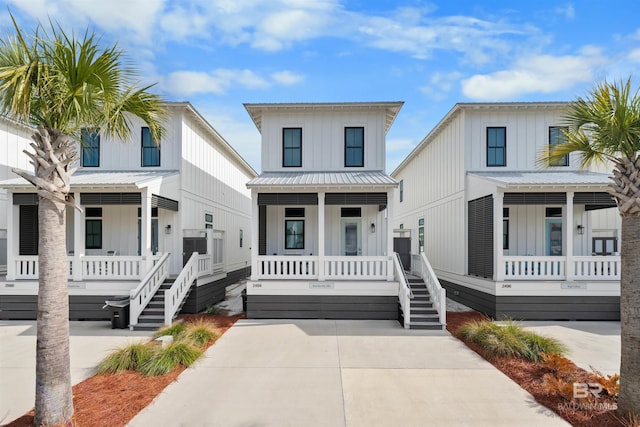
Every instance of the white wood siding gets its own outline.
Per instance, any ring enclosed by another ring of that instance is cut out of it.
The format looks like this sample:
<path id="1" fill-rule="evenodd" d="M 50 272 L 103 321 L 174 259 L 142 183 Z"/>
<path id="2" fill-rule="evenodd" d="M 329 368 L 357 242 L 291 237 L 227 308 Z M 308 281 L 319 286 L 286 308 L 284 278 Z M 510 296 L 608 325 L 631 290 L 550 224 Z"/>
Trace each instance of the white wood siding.
<path id="1" fill-rule="evenodd" d="M 366 170 L 385 170 L 385 110 L 369 111 L 320 111 L 311 109 L 307 111 L 265 111 L 262 120 L 262 171 L 294 171 L 298 170 L 321 171 Z M 364 127 L 364 167 L 344 168 L 344 137 L 345 127 Z M 302 167 L 291 167 L 283 168 L 282 136 L 283 128 L 302 128 Z"/>
<path id="2" fill-rule="evenodd" d="M 18 177 L 10 169 L 15 167 L 32 172 L 34 167 L 29 163 L 29 159 L 22 151 L 27 149 L 31 151 L 29 145 L 32 141 L 31 136 L 34 132 L 28 128 L 18 125 L 11 121 L 4 118 L 0 118 L 0 180 L 14 179 Z M 0 239 L 5 238 L 6 226 L 6 190 L 0 188 Z"/>
<path id="3" fill-rule="evenodd" d="M 461 274 L 465 273 L 465 260 L 466 246 L 466 221 L 465 176 L 464 163 L 465 149 L 464 145 L 465 135 L 464 116 L 460 114 L 453 118 L 451 122 L 438 133 L 429 144 L 422 149 L 410 163 L 393 176 L 397 180 L 403 180 L 403 202 L 399 202 L 399 191 L 395 191 L 394 206 L 393 228 L 398 229 L 401 224 L 412 233 L 412 252 L 418 253 L 418 218 L 425 218 L 425 253 L 434 267 L 439 270 Z"/>

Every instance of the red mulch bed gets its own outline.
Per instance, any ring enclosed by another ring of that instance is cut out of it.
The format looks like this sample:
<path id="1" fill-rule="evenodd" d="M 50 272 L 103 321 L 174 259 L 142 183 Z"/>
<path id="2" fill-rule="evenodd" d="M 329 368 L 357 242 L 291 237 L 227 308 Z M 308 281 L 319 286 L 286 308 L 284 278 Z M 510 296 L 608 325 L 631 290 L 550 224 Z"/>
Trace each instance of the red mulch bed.
<path id="1" fill-rule="evenodd" d="M 74 422 L 76 426 L 109 427 L 124 426 L 132 419 L 184 371 L 185 367 L 179 367 L 165 376 L 146 377 L 136 372 L 128 371 L 114 375 L 103 374 L 91 377 L 73 386 L 73 398 L 75 411 Z M 211 321 L 216 324 L 219 337 L 225 332 L 238 320 L 244 318 L 244 314 L 232 316 L 220 315 L 196 314 L 179 316 L 187 322 L 201 319 Z M 5 427 L 34 427 L 34 411 L 32 410 L 26 414 L 10 423 Z M 208 347 L 214 344 L 214 340 L 209 343 Z"/>
<path id="2" fill-rule="evenodd" d="M 544 375 L 553 372 L 541 362 L 532 362 L 524 359 L 504 358 L 489 358 L 480 347 L 461 338 L 456 335 L 458 328 L 468 321 L 489 319 L 486 315 L 473 311 L 468 312 L 447 312 L 447 330 L 463 342 L 470 348 L 487 360 L 528 392 L 533 395 L 536 401 L 552 410 L 574 426 L 593 427 L 616 427 L 625 425 L 616 415 L 613 409 L 617 407 L 616 399 L 605 394 L 601 394 L 595 402 L 594 409 L 579 408 L 579 403 L 573 403 L 558 395 L 549 392 L 543 385 L 542 379 Z M 575 378 L 576 382 L 592 383 L 596 382 L 595 375 L 571 363 L 571 377 Z"/>

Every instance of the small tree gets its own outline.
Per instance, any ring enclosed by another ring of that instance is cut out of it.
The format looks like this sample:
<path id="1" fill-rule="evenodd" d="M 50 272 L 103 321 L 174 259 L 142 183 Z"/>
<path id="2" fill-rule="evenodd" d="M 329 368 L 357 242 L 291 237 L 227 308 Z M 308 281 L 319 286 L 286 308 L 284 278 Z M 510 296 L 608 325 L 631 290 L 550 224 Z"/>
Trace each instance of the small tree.
<path id="1" fill-rule="evenodd" d="M 573 152 L 581 153 L 581 166 L 585 167 L 594 162 L 609 161 L 614 164 L 612 181 L 608 191 L 616 201 L 622 221 L 620 301 L 621 317 L 621 365 L 618 410 L 625 415 L 631 413 L 640 414 L 640 142 L 640 93 L 632 91 L 630 78 L 617 84 L 606 82 L 598 83 L 585 98 L 578 97 L 568 108 L 565 117 L 568 126 L 565 132 L 566 142 L 555 147 L 543 157 L 542 161 L 553 163 L 560 160 L 567 154 Z"/>
<path id="2" fill-rule="evenodd" d="M 165 116 L 162 98 L 147 91 L 152 86 L 137 87 L 135 80 L 136 73 L 123 59 L 123 53 L 115 46 L 102 49 L 94 34 L 87 31 L 80 38 L 66 33 L 58 26 L 52 24 L 49 33 L 39 24 L 31 37 L 25 36 L 13 18 L 15 34 L 0 40 L 0 108 L 3 113 L 37 127 L 33 135 L 32 152 L 25 151 L 34 167 L 34 173 L 13 169 L 16 173 L 33 184 L 39 196 L 39 276 L 37 334 L 35 425 L 53 425 L 69 422 L 74 414 L 71 390 L 69 348 L 69 314 L 67 280 L 65 209 L 68 205 L 80 209 L 70 194 L 70 179 L 78 159 L 75 140 L 79 141 L 82 130 L 98 131 L 107 136 L 128 140 L 131 134 L 130 115 L 135 115 L 147 123 L 155 141 L 160 141 L 164 133 L 163 123 Z"/>

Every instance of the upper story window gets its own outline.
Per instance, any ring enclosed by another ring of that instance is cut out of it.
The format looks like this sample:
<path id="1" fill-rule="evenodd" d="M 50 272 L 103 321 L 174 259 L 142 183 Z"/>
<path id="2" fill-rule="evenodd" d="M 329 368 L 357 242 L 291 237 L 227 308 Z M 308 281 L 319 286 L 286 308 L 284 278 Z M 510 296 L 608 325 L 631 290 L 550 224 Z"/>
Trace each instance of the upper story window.
<path id="1" fill-rule="evenodd" d="M 81 150 L 82 154 L 81 158 L 83 167 L 99 167 L 100 163 L 100 134 L 96 131 L 91 131 L 87 129 L 81 129 Z"/>
<path id="2" fill-rule="evenodd" d="M 549 127 L 549 149 L 551 150 L 554 146 L 562 144 L 566 142 L 566 136 L 564 132 L 565 128 L 561 127 Z M 560 159 L 559 159 L 549 161 L 549 166 L 569 166 L 569 155 L 567 154 Z"/>
<path id="3" fill-rule="evenodd" d="M 283 128 L 283 167 L 302 167 L 302 128 Z"/>
<path id="4" fill-rule="evenodd" d="M 400 180 L 399 185 L 399 198 L 400 202 L 403 202 L 404 190 L 404 184 L 403 186 L 404 181 L 402 180 Z"/>
<path id="5" fill-rule="evenodd" d="M 506 127 L 487 127 L 487 167 L 502 166 L 506 166 Z"/>
<path id="6" fill-rule="evenodd" d="M 345 167 L 364 167 L 364 127 L 345 127 L 345 161 L 344 163 Z"/>
<path id="7" fill-rule="evenodd" d="M 153 166 L 160 166 L 160 147 L 153 139 L 151 135 L 150 131 L 148 127 L 142 127 L 142 167 Z"/>

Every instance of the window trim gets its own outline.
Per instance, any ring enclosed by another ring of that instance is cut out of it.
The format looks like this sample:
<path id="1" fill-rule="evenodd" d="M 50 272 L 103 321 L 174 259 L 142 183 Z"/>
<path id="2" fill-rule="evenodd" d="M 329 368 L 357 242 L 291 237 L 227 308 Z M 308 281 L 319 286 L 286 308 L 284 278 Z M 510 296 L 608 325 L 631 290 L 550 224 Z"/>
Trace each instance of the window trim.
<path id="1" fill-rule="evenodd" d="M 507 167 L 507 130 L 506 126 L 486 126 L 486 167 Z M 493 147 L 489 147 L 489 135 L 490 131 L 495 129 L 503 129 L 504 133 L 504 143 L 502 147 L 497 146 Z M 490 149 L 497 149 L 500 148 L 503 150 L 502 160 L 502 164 L 489 164 L 490 155 L 489 155 Z"/>
<path id="2" fill-rule="evenodd" d="M 149 127 L 141 127 L 141 167 L 161 167 L 161 153 L 160 144 L 156 144 L 151 135 Z M 157 150 L 158 157 L 157 164 L 145 164 L 145 150 Z M 149 133 L 149 140 L 154 144 L 151 146 L 145 146 L 145 137 L 144 139 L 145 132 L 145 128 Z"/>
<path id="3" fill-rule="evenodd" d="M 89 134 L 89 130 L 82 128 L 81 131 L 81 167 L 100 167 L 100 158 L 101 138 L 99 132 L 97 130 Z M 87 149 L 97 152 L 97 164 L 86 164 L 85 159 L 85 151 L 89 151 Z M 97 146 L 86 146 L 85 141 L 85 135 L 89 137 L 88 140 L 94 142 L 97 140 Z"/>
<path id="4" fill-rule="evenodd" d="M 302 127 L 291 127 L 289 128 L 282 128 L 282 168 L 297 167 L 302 167 Z M 285 147 L 285 133 L 293 130 L 297 130 L 299 134 L 299 148 L 289 148 Z M 289 165 L 286 164 L 286 156 L 285 154 L 286 150 L 299 150 L 299 164 Z"/>
<path id="5" fill-rule="evenodd" d="M 363 125 L 358 127 L 344 127 L 344 167 L 364 167 L 365 155 L 365 140 L 364 129 Z M 347 147 L 347 132 L 350 130 L 354 130 L 356 129 L 361 129 L 362 133 L 361 132 L 362 138 L 360 147 Z M 361 151 L 360 164 L 347 164 L 347 158 L 348 160 L 347 152 L 349 148 L 351 149 L 355 149 L 359 148 Z"/>
<path id="6" fill-rule="evenodd" d="M 563 126 L 548 126 L 548 147 L 550 152 L 552 147 L 552 146 L 561 144 L 567 141 L 564 136 L 563 129 L 567 128 Z M 567 167 L 570 165 L 569 154 L 567 154 L 556 164 L 552 163 L 550 158 L 548 162 L 548 166 L 553 167 Z M 558 143 L 552 144 L 552 139 L 551 135 L 552 129 L 559 129 Z"/>

